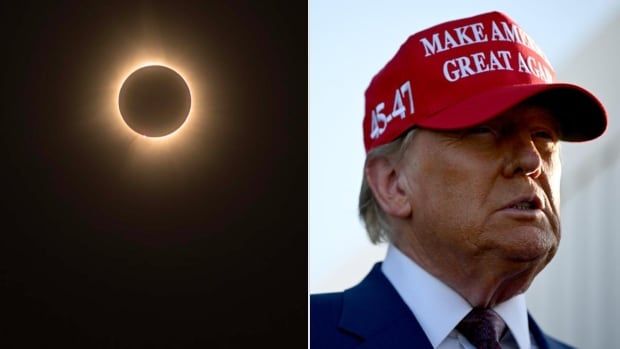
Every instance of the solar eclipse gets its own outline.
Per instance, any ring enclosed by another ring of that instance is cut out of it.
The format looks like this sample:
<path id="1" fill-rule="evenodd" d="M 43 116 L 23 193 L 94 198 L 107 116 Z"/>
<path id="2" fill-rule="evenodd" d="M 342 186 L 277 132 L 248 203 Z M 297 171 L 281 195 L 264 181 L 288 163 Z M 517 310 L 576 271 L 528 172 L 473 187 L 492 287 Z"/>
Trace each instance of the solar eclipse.
<path id="1" fill-rule="evenodd" d="M 308 29 L 299 19 L 300 13 L 254 3 L 192 0 L 188 1 L 112 1 L 83 3 L 74 1 L 37 3 L 36 9 L 22 1 L 8 6 L 1 27 L 12 35 L 3 42 L 5 64 L 3 113 L 8 115 L 2 140 L 6 154 L 3 177 L 9 185 L 3 191 L 4 212 L 3 233 L 0 279 L 10 278 L 8 287 L 0 286 L 13 301 L 1 311 L 12 318 L 10 328 L 2 333 L 2 343 L 20 343 L 25 347 L 40 347 L 51 340 L 87 347 L 99 342 L 124 343 L 128 346 L 190 347 L 214 339 L 204 332 L 204 312 L 228 317 L 230 304 L 255 305 L 244 294 L 244 282 L 265 279 L 260 270 L 271 268 L 272 258 L 260 258 L 223 268 L 218 261 L 230 255 L 275 254 L 303 249 L 301 238 L 286 236 L 270 240 L 255 233 L 271 229 L 270 212 L 281 212 L 283 223 L 295 230 L 303 230 L 303 220 L 295 217 L 307 204 L 290 201 L 290 192 L 303 192 L 303 182 L 289 173 L 303 173 L 307 164 L 299 150 L 305 148 L 306 118 L 290 116 L 290 110 L 304 110 L 307 97 L 298 92 L 306 88 L 305 78 L 299 76 L 306 68 L 306 46 L 293 50 Z M 129 87 L 134 86 L 136 95 L 155 89 L 158 84 L 131 82 L 149 69 L 169 73 L 179 88 L 161 86 L 162 97 L 142 98 L 131 109 Z M 245 326 L 222 326 L 222 345 L 244 346 Z M 278 325 L 261 316 L 249 327 L 262 333 Z M 273 293 L 270 287 L 255 290 L 263 299 Z M 227 278 L 231 267 L 241 278 Z M 283 249 L 277 241 L 295 244 Z M 158 117 L 163 110 L 179 111 Z M 251 309 L 253 314 L 266 314 L 260 309 Z M 34 329 L 42 336 L 27 336 Z M 233 303 L 220 301 L 230 296 Z M 248 244 L 235 243 L 241 238 Z"/>
<path id="2" fill-rule="evenodd" d="M 134 71 L 126 78 L 121 87 L 118 98 L 118 107 L 124 121 L 130 129 L 139 134 L 148 137 L 161 137 L 171 134 L 184 124 L 189 114 L 191 106 L 191 93 L 188 85 L 182 76 L 172 69 L 162 65 L 148 65 Z"/>

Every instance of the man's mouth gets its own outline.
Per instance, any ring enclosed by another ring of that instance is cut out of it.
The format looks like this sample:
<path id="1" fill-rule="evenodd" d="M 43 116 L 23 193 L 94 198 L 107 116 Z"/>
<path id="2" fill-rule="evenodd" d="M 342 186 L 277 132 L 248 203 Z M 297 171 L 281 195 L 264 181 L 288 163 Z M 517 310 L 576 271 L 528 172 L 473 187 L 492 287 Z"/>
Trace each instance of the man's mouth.
<path id="1" fill-rule="evenodd" d="M 509 207 L 521 210 L 528 210 L 535 209 L 536 207 L 536 206 L 533 202 L 529 201 L 525 201 L 518 203 L 511 206 Z"/>
<path id="2" fill-rule="evenodd" d="M 527 211 L 528 210 L 535 210 L 542 209 L 542 200 L 535 195 L 531 195 L 527 196 L 522 196 L 514 200 L 504 207 L 504 209 L 514 209 Z"/>

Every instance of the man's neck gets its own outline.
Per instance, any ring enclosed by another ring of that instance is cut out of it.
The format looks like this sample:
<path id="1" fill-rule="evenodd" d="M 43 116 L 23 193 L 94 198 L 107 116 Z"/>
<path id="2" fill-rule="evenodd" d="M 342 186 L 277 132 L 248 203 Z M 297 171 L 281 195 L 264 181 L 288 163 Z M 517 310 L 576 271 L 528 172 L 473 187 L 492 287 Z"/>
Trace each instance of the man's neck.
<path id="1" fill-rule="evenodd" d="M 480 256 L 475 263 L 461 263 L 458 256 L 450 255 L 435 256 L 415 248 L 415 242 L 407 243 L 400 241 L 394 244 L 402 253 L 426 271 L 450 287 L 463 297 L 472 307 L 485 307 L 490 308 L 526 291 L 535 276 L 539 271 L 539 267 L 546 265 L 538 262 L 519 262 L 503 260 L 495 256 Z"/>

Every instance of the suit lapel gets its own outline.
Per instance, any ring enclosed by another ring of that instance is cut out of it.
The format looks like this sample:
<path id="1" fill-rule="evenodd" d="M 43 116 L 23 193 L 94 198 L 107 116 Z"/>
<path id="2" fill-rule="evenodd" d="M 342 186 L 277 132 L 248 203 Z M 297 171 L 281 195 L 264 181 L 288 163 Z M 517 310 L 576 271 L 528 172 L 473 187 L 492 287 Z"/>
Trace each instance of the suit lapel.
<path id="1" fill-rule="evenodd" d="M 544 334 L 540 328 L 537 324 L 533 319 L 529 313 L 528 312 L 528 316 L 529 328 L 530 332 L 534 338 L 539 349 L 552 349 L 554 348 L 550 346 L 549 342 Z"/>
<path id="2" fill-rule="evenodd" d="M 397 349 L 411 348 L 413 343 L 419 349 L 432 349 L 432 346 L 413 314 L 384 275 L 380 269 L 381 263 L 377 263 L 367 277 L 358 285 L 344 292 L 342 314 L 339 325 L 341 329 L 353 333 L 365 340 L 359 348 L 371 349 L 376 348 L 390 348 Z"/>

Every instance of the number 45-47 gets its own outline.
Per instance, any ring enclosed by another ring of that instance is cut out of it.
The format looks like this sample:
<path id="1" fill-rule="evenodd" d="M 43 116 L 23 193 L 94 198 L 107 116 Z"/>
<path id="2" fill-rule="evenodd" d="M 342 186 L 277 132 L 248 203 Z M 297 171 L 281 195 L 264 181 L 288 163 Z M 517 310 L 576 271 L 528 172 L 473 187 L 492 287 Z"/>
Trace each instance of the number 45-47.
<path id="1" fill-rule="evenodd" d="M 395 90 L 392 112 L 387 115 L 382 112 L 385 107 L 385 102 L 379 103 L 372 112 L 371 123 L 371 138 L 374 139 L 378 138 L 385 130 L 387 126 L 394 118 L 399 117 L 403 120 L 407 114 L 407 109 L 403 102 L 403 98 L 408 98 L 409 115 L 414 113 L 414 106 L 410 82 L 406 81 L 401 87 Z"/>

